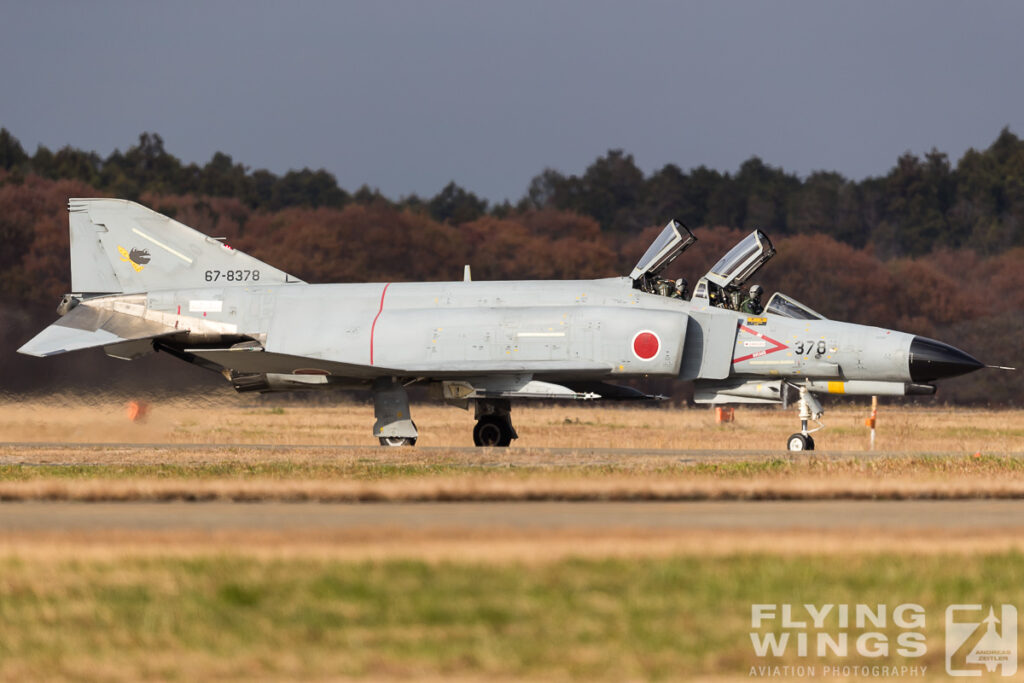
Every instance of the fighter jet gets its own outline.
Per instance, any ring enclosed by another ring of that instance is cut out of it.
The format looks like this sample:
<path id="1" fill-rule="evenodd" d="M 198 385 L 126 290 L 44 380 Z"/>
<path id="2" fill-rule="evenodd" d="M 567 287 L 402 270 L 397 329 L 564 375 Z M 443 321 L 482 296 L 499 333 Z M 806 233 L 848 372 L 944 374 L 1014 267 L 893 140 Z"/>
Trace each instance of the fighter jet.
<path id="1" fill-rule="evenodd" d="M 508 446 L 517 435 L 511 420 L 511 402 L 525 399 L 607 401 L 655 398 L 616 382 L 640 378 L 667 378 L 694 382 L 697 403 L 784 403 L 794 394 L 801 429 L 787 439 L 788 450 L 811 450 L 824 410 L 814 394 L 877 395 L 933 394 L 933 381 L 983 368 L 979 360 L 947 344 L 903 332 L 831 320 L 779 292 L 764 304 L 740 301 L 744 286 L 775 252 L 767 235 L 757 229 L 723 256 L 686 296 L 661 276 L 667 266 L 697 241 L 692 232 L 678 221 L 670 221 L 627 277 L 560 281 L 472 281 L 467 270 L 464 281 L 355 284 L 310 284 L 139 204 L 117 199 L 70 199 L 71 290 L 57 308 L 61 317 L 18 350 L 39 357 L 98 347 L 114 358 L 132 360 L 157 351 L 220 374 L 239 392 L 370 389 L 374 403 L 373 435 L 384 446 L 414 445 L 419 435 L 409 410 L 408 386 L 427 385 L 448 403 L 475 410 L 474 443 L 479 446 Z"/>

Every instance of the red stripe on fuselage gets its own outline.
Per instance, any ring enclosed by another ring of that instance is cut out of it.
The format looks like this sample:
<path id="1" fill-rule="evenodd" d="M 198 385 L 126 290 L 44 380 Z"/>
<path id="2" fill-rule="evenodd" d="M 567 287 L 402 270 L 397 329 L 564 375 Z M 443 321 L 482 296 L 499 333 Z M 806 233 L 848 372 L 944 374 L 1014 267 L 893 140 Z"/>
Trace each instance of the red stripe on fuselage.
<path id="1" fill-rule="evenodd" d="M 390 283 L 386 283 L 383 289 L 380 301 L 380 306 L 371 326 L 370 351 L 370 365 L 374 365 L 374 334 L 377 321 L 383 311 L 384 299 Z"/>

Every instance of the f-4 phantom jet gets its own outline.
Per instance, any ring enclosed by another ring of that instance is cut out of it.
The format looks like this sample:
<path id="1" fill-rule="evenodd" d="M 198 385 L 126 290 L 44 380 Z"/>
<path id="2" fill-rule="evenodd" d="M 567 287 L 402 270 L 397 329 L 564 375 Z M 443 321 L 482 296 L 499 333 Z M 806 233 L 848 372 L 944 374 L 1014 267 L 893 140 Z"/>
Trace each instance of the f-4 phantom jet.
<path id="1" fill-rule="evenodd" d="M 971 372 L 984 365 L 967 353 L 940 342 L 896 331 L 830 320 L 780 292 L 744 313 L 739 300 L 745 283 L 776 252 L 767 236 L 757 229 L 733 248 L 695 285 L 692 297 L 666 284 L 661 272 L 697 240 L 679 221 L 670 221 L 627 277 L 561 281 L 470 281 L 468 266 L 464 281 L 360 284 L 309 284 L 134 202 L 112 199 L 70 199 L 71 291 L 58 306 L 59 319 L 22 347 L 19 352 L 40 357 L 99 347 L 114 358 L 132 360 L 157 351 L 221 374 L 239 392 L 370 389 L 375 405 L 374 435 L 385 446 L 415 445 L 419 434 L 410 414 L 407 386 L 428 385 L 447 402 L 475 410 L 474 443 L 479 446 L 508 446 L 517 436 L 510 417 L 513 399 L 626 400 L 654 398 L 616 381 L 654 377 L 693 381 L 697 403 L 786 403 L 793 393 L 801 428 L 786 441 L 789 450 L 812 450 L 823 409 L 814 394 L 879 395 L 932 394 L 935 380 Z"/>

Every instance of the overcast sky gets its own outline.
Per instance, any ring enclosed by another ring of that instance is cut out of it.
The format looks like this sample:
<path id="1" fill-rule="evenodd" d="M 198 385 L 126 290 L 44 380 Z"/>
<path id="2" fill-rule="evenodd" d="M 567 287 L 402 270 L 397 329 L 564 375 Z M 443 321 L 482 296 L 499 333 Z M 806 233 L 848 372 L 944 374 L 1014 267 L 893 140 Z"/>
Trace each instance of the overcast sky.
<path id="1" fill-rule="evenodd" d="M 531 178 L 547 166 L 576 174 L 609 148 L 623 148 L 647 173 L 672 162 L 687 170 L 700 164 L 730 172 L 751 155 L 803 175 L 817 169 L 836 170 L 854 179 L 885 173 L 904 150 L 921 154 L 935 146 L 956 160 L 968 147 L 987 148 L 1004 125 L 1023 135 L 1024 2 L 597 2 L 573 1 L 443 2 L 16 2 L 0 0 L 0 121 L 31 153 L 39 143 L 55 149 L 67 144 L 105 154 L 133 145 L 141 131 L 159 132 L 171 154 L 203 164 L 218 150 L 255 169 L 327 168 L 350 191 L 365 183 L 394 198 L 412 193 L 432 196 L 450 180 L 493 200 L 521 198 Z"/>

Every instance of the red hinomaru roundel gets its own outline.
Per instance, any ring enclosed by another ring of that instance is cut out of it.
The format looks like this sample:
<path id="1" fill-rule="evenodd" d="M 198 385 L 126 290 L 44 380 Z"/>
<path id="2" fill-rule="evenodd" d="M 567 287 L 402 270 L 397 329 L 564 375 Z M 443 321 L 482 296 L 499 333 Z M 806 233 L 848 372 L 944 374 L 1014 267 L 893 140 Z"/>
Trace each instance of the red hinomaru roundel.
<path id="1" fill-rule="evenodd" d="M 656 333 L 648 330 L 643 330 L 636 333 L 633 338 L 632 343 L 632 351 L 637 358 L 644 361 L 648 361 L 653 359 L 657 355 L 660 348 L 660 340 Z"/>

